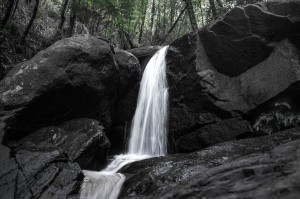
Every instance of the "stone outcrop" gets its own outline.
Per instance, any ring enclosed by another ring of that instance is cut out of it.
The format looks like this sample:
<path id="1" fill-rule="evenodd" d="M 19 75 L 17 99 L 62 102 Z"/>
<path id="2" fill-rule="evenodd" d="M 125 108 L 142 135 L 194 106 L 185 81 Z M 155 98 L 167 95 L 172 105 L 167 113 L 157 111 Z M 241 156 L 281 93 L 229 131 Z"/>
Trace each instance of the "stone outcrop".
<path id="1" fill-rule="evenodd" d="M 143 72 L 147 64 L 151 58 L 161 47 L 159 46 L 151 46 L 149 47 L 142 47 L 130 49 L 127 51 L 131 53 L 139 60 L 139 62 L 142 68 L 142 70 Z"/>
<path id="2" fill-rule="evenodd" d="M 0 83 L 0 100 L 2 113 L 1 118 L 7 125 L 7 131 L 9 139 L 18 139 L 42 127 L 56 124 L 67 120 L 81 117 L 98 119 L 104 127 L 109 127 L 111 120 L 112 103 L 115 101 L 117 95 L 118 73 L 116 62 L 108 44 L 91 36 L 85 35 L 64 39 L 57 42 L 45 50 L 40 52 L 30 60 L 20 64 L 13 68 L 10 72 Z"/>
<path id="3" fill-rule="evenodd" d="M 45 127 L 35 132 L 16 142 L 9 143 L 10 150 L 7 146 L 0 145 L 1 151 L 1 175 L 0 180 L 1 182 L 0 189 L 6 195 L 0 195 L 6 198 L 79 198 L 80 187 L 83 179 L 82 169 L 97 170 L 101 169 L 106 165 L 109 142 L 102 130 L 104 128 L 99 126 L 99 122 L 91 119 L 79 119 L 66 122 L 56 127 Z"/>
<path id="4" fill-rule="evenodd" d="M 246 139 L 221 143 L 193 153 L 171 155 L 164 157 L 158 157 L 133 163 L 121 170 L 127 177 L 122 193 L 121 198 L 189 198 L 199 198 L 203 197 L 216 198 L 231 197 L 244 198 L 272 198 L 276 197 L 283 198 L 295 198 L 300 192 L 300 190 L 297 184 L 299 179 L 299 149 L 300 139 L 299 129 L 293 129 L 262 137 Z"/>
<path id="5" fill-rule="evenodd" d="M 110 45 L 89 35 L 82 35 L 61 40 L 39 53 L 30 60 L 19 64 L 0 82 L 1 137 L 1 166 L 0 189 L 4 194 L 5 198 L 79 198 L 80 187 L 83 179 L 82 169 L 99 170 L 106 166 L 110 143 L 106 135 L 116 133 L 111 130 L 113 125 L 128 123 L 134 113 L 139 83 L 141 75 L 141 70 L 138 60 L 131 54 L 124 51 L 112 49 Z M 122 106 L 129 106 L 134 108 L 127 109 Z M 120 137 L 124 138 L 124 131 Z"/>
<path id="6" fill-rule="evenodd" d="M 178 144 L 180 137 L 187 135 L 208 124 L 215 123 L 221 120 L 237 117 L 243 117 L 252 122 L 268 107 L 279 101 L 285 101 L 292 104 L 294 108 L 300 108 L 299 81 L 300 56 L 299 43 L 300 28 L 298 28 L 300 21 L 300 12 L 295 10 L 300 6 L 299 1 L 293 0 L 289 1 L 274 1 L 234 8 L 225 15 L 206 27 L 187 34 L 176 40 L 171 44 L 167 55 L 167 69 L 171 100 L 170 107 L 169 139 L 172 151 L 180 151 Z"/>

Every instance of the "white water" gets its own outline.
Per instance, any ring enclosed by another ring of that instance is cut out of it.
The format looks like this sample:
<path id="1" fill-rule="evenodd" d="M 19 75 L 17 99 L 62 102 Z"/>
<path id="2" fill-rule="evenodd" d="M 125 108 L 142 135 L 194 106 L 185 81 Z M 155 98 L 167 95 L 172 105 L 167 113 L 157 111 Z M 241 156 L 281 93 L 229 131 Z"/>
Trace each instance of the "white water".
<path id="1" fill-rule="evenodd" d="M 161 156 L 167 154 L 167 123 L 168 92 L 166 74 L 166 68 L 165 55 L 168 47 L 166 46 L 160 50 L 151 58 L 146 67 L 141 81 L 137 106 L 133 120 L 131 129 L 129 145 L 127 154 L 123 154 L 116 156 L 112 162 L 103 170 L 99 172 L 89 171 L 84 171 L 85 179 L 81 189 L 81 199 L 116 199 L 125 180 L 125 175 L 116 172 L 127 164 L 140 160 L 156 156 Z"/>

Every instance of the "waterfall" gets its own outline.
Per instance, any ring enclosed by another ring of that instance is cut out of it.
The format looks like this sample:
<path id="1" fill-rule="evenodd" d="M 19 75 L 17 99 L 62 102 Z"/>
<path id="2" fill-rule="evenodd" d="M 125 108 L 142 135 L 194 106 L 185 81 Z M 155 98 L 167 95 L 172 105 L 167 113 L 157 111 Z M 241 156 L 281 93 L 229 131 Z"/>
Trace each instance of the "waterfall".
<path id="1" fill-rule="evenodd" d="M 103 170 L 99 172 L 89 171 L 83 171 L 85 176 L 84 182 L 81 189 L 81 199 L 116 199 L 125 180 L 125 175 L 116 172 L 127 164 L 140 160 L 156 156 L 164 156 L 167 152 L 167 135 L 168 105 L 168 89 L 166 75 L 166 64 L 165 57 L 168 47 L 166 46 L 160 50 L 151 58 L 146 67 L 141 80 L 137 106 L 131 127 L 130 138 L 127 153 L 115 156 L 113 161 Z"/>

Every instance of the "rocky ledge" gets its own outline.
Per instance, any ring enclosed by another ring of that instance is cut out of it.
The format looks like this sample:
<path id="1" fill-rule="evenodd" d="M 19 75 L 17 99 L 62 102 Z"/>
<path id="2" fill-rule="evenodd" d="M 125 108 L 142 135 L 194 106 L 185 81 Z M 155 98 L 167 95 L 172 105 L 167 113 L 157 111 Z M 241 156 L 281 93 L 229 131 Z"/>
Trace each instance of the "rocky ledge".
<path id="1" fill-rule="evenodd" d="M 300 151 L 300 129 L 291 129 L 271 135 L 257 138 L 252 138 L 221 143 L 193 153 L 172 155 L 145 160 L 131 164 L 122 169 L 121 172 L 126 174 L 127 178 L 123 188 L 121 198 L 159 198 L 163 199 L 168 198 L 172 199 L 193 198 L 295 198 L 299 197 L 300 191 L 299 185 L 300 175 L 299 159 Z"/>

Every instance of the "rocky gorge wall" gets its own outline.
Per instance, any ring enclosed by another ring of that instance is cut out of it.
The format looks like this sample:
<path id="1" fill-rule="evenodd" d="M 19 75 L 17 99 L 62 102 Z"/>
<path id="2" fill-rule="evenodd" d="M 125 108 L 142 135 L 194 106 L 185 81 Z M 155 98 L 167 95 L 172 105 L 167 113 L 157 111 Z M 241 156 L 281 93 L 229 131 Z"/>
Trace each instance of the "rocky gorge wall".
<path id="1" fill-rule="evenodd" d="M 225 197 L 251 197 L 255 198 L 292 197 L 299 194 L 297 183 L 299 171 L 297 166 L 299 162 L 298 151 L 300 131 L 296 129 L 287 130 L 269 135 L 253 130 L 254 121 L 277 102 L 288 102 L 293 110 L 297 111 L 300 106 L 299 102 L 300 38 L 300 2 L 295 0 L 287 1 L 274 1 L 235 8 L 208 26 L 187 34 L 176 40 L 170 45 L 167 55 L 167 73 L 170 93 L 169 116 L 169 153 L 189 152 L 189 154 L 175 154 L 165 157 L 155 158 L 131 164 L 121 171 L 127 175 L 121 197 L 128 198 L 177 198 L 208 197 L 212 198 Z M 107 165 L 107 156 L 124 150 L 136 104 L 141 76 L 147 61 L 160 47 L 146 47 L 133 49 L 128 52 L 114 48 L 106 42 L 86 34 L 59 41 L 39 53 L 30 60 L 16 65 L 0 83 L 0 149 L 0 188 L 1 198 L 78 198 L 83 176 L 82 169 L 98 170 Z M 226 183 L 227 189 L 221 188 Z"/>
<path id="2" fill-rule="evenodd" d="M 219 142 L 218 138 L 222 137 L 221 141 L 233 139 L 237 136 L 251 131 L 246 124 L 252 125 L 259 115 L 277 102 L 285 101 L 293 105 L 294 110 L 299 108 L 299 68 L 300 64 L 299 57 L 299 43 L 300 39 L 299 32 L 299 1 L 275 1 L 235 8 L 208 26 L 183 36 L 172 43 L 167 57 L 168 61 L 168 74 L 172 99 L 170 106 L 170 138 L 173 151 L 192 151 Z M 187 143 L 187 139 L 193 141 Z M 228 118 L 237 118 L 233 120 Z"/>

